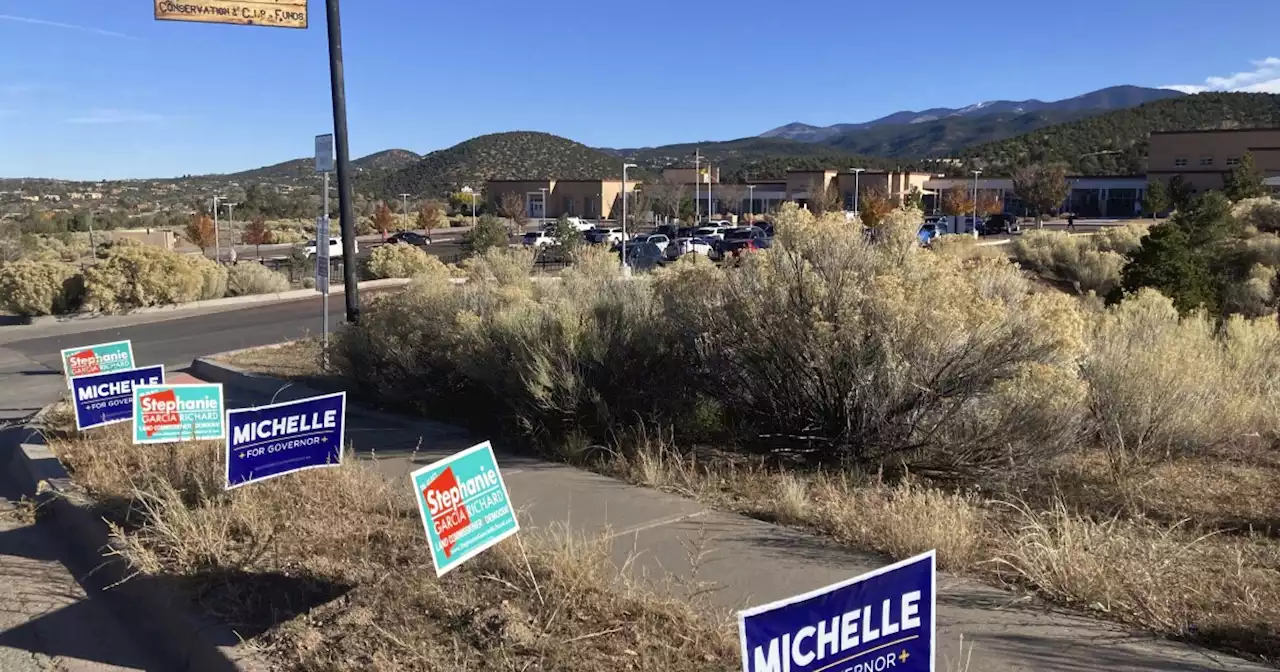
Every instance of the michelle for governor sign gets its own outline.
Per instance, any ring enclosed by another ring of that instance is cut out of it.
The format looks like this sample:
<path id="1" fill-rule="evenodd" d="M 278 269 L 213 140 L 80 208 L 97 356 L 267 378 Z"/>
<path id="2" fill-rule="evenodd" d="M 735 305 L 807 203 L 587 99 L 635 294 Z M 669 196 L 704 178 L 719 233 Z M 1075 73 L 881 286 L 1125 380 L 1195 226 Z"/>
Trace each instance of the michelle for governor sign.
<path id="1" fill-rule="evenodd" d="M 134 444 L 148 444 L 200 440 L 220 440 L 224 438 L 224 418 L 223 389 L 221 384 L 175 384 L 171 385 L 136 385 L 133 389 L 133 404 Z"/>
<path id="2" fill-rule="evenodd" d="M 934 668 L 936 581 L 935 551 L 929 552 L 831 586 L 739 613 L 743 672 L 932 672 Z"/>
<path id="3" fill-rule="evenodd" d="M 81 430 L 129 421 L 133 418 L 133 386 L 164 384 L 164 366 L 152 366 L 121 371 L 76 377 L 71 380 L 77 430 Z"/>
<path id="4" fill-rule="evenodd" d="M 259 407 L 227 411 L 227 433 L 226 487 L 230 489 L 302 470 L 340 465 L 344 440 L 345 392 Z"/>
<path id="5" fill-rule="evenodd" d="M 518 532 L 518 523 L 513 510 L 490 443 L 485 442 L 412 472 L 411 478 L 438 576 L 442 575 L 504 539 Z"/>

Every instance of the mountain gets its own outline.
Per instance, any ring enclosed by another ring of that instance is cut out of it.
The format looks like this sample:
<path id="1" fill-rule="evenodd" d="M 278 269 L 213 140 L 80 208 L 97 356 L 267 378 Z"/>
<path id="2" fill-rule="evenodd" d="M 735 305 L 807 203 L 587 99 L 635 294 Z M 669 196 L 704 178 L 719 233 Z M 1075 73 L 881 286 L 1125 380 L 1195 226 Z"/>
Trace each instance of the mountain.
<path id="1" fill-rule="evenodd" d="M 482 187 L 485 181 L 496 179 L 596 179 L 620 177 L 621 162 L 618 158 L 565 138 L 546 133 L 517 131 L 480 136 L 448 148 L 427 154 L 417 162 L 369 180 L 359 190 L 382 197 L 402 193 L 441 195 L 465 186 Z"/>
<path id="2" fill-rule="evenodd" d="M 315 175 L 315 157 L 302 158 L 222 176 L 230 180 L 289 179 Z M 368 170 L 376 171 L 389 170 L 397 170 L 420 160 L 421 156 L 411 151 L 402 149 L 388 149 L 351 161 L 352 165 L 358 172 Z"/>
<path id="3" fill-rule="evenodd" d="M 891 157 L 949 157 L 966 146 L 1003 139 L 1041 128 L 1071 121 L 1096 114 L 1092 111 L 1047 110 L 1035 112 L 999 112 L 978 116 L 953 116 L 926 122 L 872 126 L 863 129 L 845 132 L 829 138 L 818 145 L 860 154 Z"/>
<path id="4" fill-rule="evenodd" d="M 997 115 L 1014 115 L 1039 112 L 1056 112 L 1069 113 L 1092 112 L 1096 113 L 1133 107 L 1144 103 L 1186 95 L 1177 91 L 1124 85 L 1106 88 L 1063 100 L 1047 102 L 1034 99 L 1019 101 L 1001 100 L 983 102 L 960 108 L 933 108 L 921 111 L 900 111 L 868 122 L 858 123 L 845 123 L 822 127 L 795 122 L 765 132 L 761 137 L 777 137 L 810 142 L 825 142 L 850 132 L 889 125 L 897 126 L 932 122 L 957 117 L 971 117 Z"/>
<path id="5" fill-rule="evenodd" d="M 1115 111 L 1037 130 L 1007 139 L 971 146 L 961 152 L 961 156 L 974 163 L 1000 170 L 1027 163 L 1060 162 L 1066 164 L 1071 172 L 1084 175 L 1137 174 L 1145 172 L 1145 161 L 1149 134 L 1153 131 L 1198 130 L 1244 128 L 1280 127 L 1280 94 L 1246 93 L 1202 93 L 1152 102 L 1134 108 Z"/>

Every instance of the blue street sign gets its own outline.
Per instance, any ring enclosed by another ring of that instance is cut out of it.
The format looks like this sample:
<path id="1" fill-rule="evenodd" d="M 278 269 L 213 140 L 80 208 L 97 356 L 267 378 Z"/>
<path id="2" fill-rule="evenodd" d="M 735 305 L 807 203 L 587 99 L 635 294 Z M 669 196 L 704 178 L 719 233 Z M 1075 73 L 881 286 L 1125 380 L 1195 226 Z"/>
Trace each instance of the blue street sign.
<path id="1" fill-rule="evenodd" d="M 834 585 L 739 613 L 742 663 L 744 672 L 881 672 L 889 668 L 895 672 L 933 672 L 935 649 L 936 565 L 934 550 L 926 553 Z"/>
<path id="2" fill-rule="evenodd" d="M 164 366 L 150 366 L 72 378 L 72 392 L 75 411 L 76 428 L 81 431 L 92 428 L 130 421 L 133 417 L 133 386 L 164 384 Z"/>
<path id="3" fill-rule="evenodd" d="M 227 418 L 226 488 L 230 489 L 302 470 L 340 465 L 344 439 L 345 393 L 341 392 L 312 398 L 247 409 L 228 410 Z"/>

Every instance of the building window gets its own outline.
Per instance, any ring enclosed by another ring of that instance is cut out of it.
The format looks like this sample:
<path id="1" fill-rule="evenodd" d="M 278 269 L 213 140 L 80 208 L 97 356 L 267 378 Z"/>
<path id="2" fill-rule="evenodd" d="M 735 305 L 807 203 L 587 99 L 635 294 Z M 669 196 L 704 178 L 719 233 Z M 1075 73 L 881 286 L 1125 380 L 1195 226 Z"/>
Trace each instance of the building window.
<path id="1" fill-rule="evenodd" d="M 1178 167 L 1183 167 L 1187 165 L 1187 159 L 1184 157 L 1177 157 L 1174 161 L 1174 165 Z"/>
<path id="2" fill-rule="evenodd" d="M 1211 166 L 1214 164 L 1214 160 L 1212 156 L 1206 156 L 1208 155 L 1200 157 L 1199 162 L 1199 166 Z"/>
<path id="3" fill-rule="evenodd" d="M 1240 163 L 1240 157 L 1227 157 L 1225 163 L 1226 166 L 1238 166 Z"/>
<path id="4" fill-rule="evenodd" d="M 563 200 L 563 211 L 565 215 L 569 216 L 573 216 L 576 214 L 574 208 L 575 203 L 573 198 L 566 196 Z"/>

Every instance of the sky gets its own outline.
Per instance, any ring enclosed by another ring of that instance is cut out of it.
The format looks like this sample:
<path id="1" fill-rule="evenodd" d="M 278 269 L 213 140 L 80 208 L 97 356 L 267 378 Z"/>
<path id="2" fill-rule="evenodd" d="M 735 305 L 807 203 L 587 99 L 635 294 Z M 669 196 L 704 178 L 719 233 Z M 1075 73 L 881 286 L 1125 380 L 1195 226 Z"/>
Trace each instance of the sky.
<path id="1" fill-rule="evenodd" d="M 918 0 L 912 3 L 849 1 L 812 5 L 749 0 L 653 1 L 638 4 L 574 0 L 517 1 L 345 0 L 342 18 L 351 154 L 354 158 L 392 147 L 427 153 L 487 133 L 517 130 L 548 131 L 592 146 L 631 147 L 746 137 L 795 121 L 820 125 L 868 120 L 900 110 L 963 106 L 988 99 L 1061 99 L 1116 84 L 1177 87 L 1185 91 L 1238 90 L 1280 92 L 1280 1 L 1238 0 L 1219 13 L 1200 0 L 1029 2 L 1025 0 Z M 0 177 L 120 179 L 238 171 L 313 154 L 314 136 L 332 129 L 324 1 L 311 0 L 308 30 L 155 21 L 150 0 L 0 0 Z"/>

